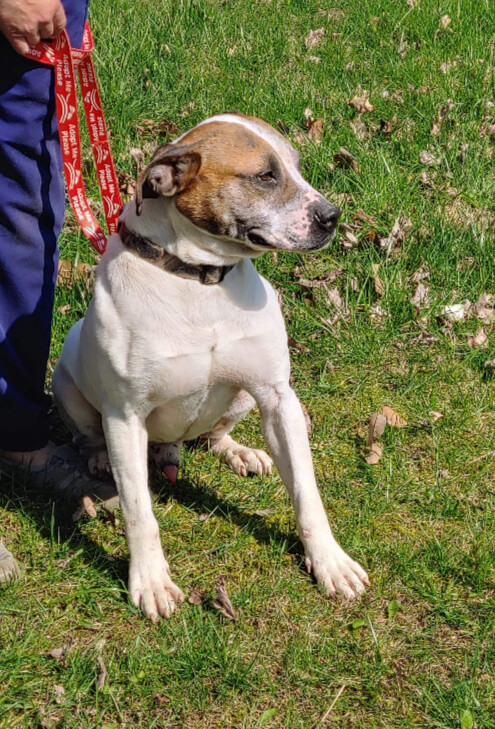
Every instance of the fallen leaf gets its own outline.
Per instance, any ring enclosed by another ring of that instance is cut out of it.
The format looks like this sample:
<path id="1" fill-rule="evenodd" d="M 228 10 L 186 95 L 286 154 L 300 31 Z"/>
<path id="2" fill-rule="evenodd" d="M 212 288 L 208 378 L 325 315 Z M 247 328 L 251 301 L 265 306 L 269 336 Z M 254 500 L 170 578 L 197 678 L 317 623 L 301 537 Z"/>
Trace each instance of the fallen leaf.
<path id="1" fill-rule="evenodd" d="M 272 513 L 272 509 L 266 508 L 268 509 L 260 509 L 254 512 L 254 515 L 261 517 L 265 517 Z"/>
<path id="2" fill-rule="evenodd" d="M 323 134 L 324 127 L 324 123 L 322 118 L 318 118 L 309 126 L 308 131 L 308 139 L 318 144 L 321 143 Z"/>
<path id="3" fill-rule="evenodd" d="M 375 305 L 370 308 L 370 318 L 374 321 L 381 321 L 388 317 L 388 312 L 379 305 Z"/>
<path id="4" fill-rule="evenodd" d="M 454 106 L 454 102 L 450 99 L 448 99 L 445 104 L 441 107 L 433 121 L 431 127 L 431 135 L 439 135 L 443 122 L 448 114 Z M 424 151 L 421 154 L 422 154 L 426 151 Z"/>
<path id="5" fill-rule="evenodd" d="M 414 293 L 410 300 L 410 301 L 414 308 L 418 311 L 429 306 L 430 302 L 428 291 L 428 289 L 422 282 L 418 283 L 418 284 Z"/>
<path id="6" fill-rule="evenodd" d="M 63 315 L 65 315 L 69 312 L 70 312 L 72 308 L 70 304 L 65 304 L 67 305 L 63 305 L 57 308 L 57 311 Z"/>
<path id="7" fill-rule="evenodd" d="M 320 28 L 315 30 L 309 30 L 308 34 L 305 39 L 305 44 L 308 49 L 311 49 L 318 45 L 322 38 L 325 32 L 324 28 Z"/>
<path id="8" fill-rule="evenodd" d="M 288 335 L 288 346 L 293 349 L 302 353 L 309 353 L 310 350 L 302 344 L 296 340 L 290 335 Z"/>
<path id="9" fill-rule="evenodd" d="M 454 304 L 446 306 L 440 311 L 440 316 L 446 319 L 451 322 L 458 322 L 463 320 L 467 316 L 470 311 L 472 304 L 467 300 L 460 304 Z"/>
<path id="10" fill-rule="evenodd" d="M 419 157 L 421 163 L 427 166 L 437 166 L 440 164 L 441 160 L 426 150 L 422 150 Z"/>
<path id="11" fill-rule="evenodd" d="M 495 369 L 495 359 L 493 359 L 485 361 L 484 365 L 486 369 L 487 369 L 490 371 L 494 371 Z"/>
<path id="12" fill-rule="evenodd" d="M 58 705 L 62 702 L 62 698 L 65 694 L 65 690 L 63 686 L 61 685 L 54 685 L 54 689 L 55 701 Z"/>
<path id="13" fill-rule="evenodd" d="M 363 140 L 367 139 L 369 135 L 368 130 L 362 119 L 361 115 L 357 115 L 356 119 L 350 121 L 349 124 L 351 131 L 355 134 L 358 139 Z"/>
<path id="14" fill-rule="evenodd" d="M 446 29 L 450 26 L 452 21 L 450 17 L 448 15 L 444 15 L 440 20 L 439 25 L 441 28 Z"/>
<path id="15" fill-rule="evenodd" d="M 432 422 L 435 422 L 440 419 L 444 417 L 443 413 L 436 411 L 430 411 Z"/>
<path id="16" fill-rule="evenodd" d="M 411 279 L 413 283 L 418 283 L 430 277 L 430 272 L 428 269 L 422 268 L 416 271 L 413 275 Z"/>
<path id="17" fill-rule="evenodd" d="M 346 148 L 340 147 L 338 153 L 334 154 L 333 161 L 337 167 L 342 168 L 351 168 L 356 174 L 360 174 L 356 159 Z"/>
<path id="18" fill-rule="evenodd" d="M 390 134 L 392 131 L 392 125 L 390 121 L 380 120 L 380 132 L 383 134 Z"/>
<path id="19" fill-rule="evenodd" d="M 412 223 L 410 219 L 405 217 L 399 217 L 396 221 L 388 237 L 380 238 L 380 247 L 386 250 L 389 255 L 393 248 L 398 248 L 404 240 L 407 234 L 412 229 Z"/>
<path id="20" fill-rule="evenodd" d="M 144 163 L 145 157 L 142 149 L 135 147 L 129 150 L 129 153 L 134 160 L 136 164 L 138 172 L 140 172 L 141 168 Z"/>
<path id="21" fill-rule="evenodd" d="M 97 660 L 100 670 L 97 680 L 97 685 L 96 687 L 98 691 L 102 690 L 106 682 L 108 674 L 105 664 L 101 655 L 97 655 Z"/>
<path id="22" fill-rule="evenodd" d="M 328 302 L 332 305 L 341 310 L 344 308 L 344 302 L 341 297 L 338 288 L 334 287 L 330 289 L 324 283 L 324 287 L 326 291 L 327 297 Z"/>
<path id="23" fill-rule="evenodd" d="M 347 104 L 358 111 L 358 114 L 361 114 L 371 112 L 375 110 L 375 106 L 369 101 L 369 91 L 359 88 L 357 94 L 353 98 L 347 102 Z"/>
<path id="24" fill-rule="evenodd" d="M 74 640 L 71 635 L 69 636 L 66 643 L 63 647 L 59 648 L 55 648 L 48 651 L 46 655 L 53 658 L 58 661 L 65 663 L 65 659 L 67 655 L 71 652 Z"/>
<path id="25" fill-rule="evenodd" d="M 188 603 L 199 606 L 203 602 L 205 595 L 204 591 L 198 588 L 193 588 L 188 598 Z"/>
<path id="26" fill-rule="evenodd" d="M 368 436 L 368 454 L 365 460 L 369 465 L 373 465 L 377 464 L 383 452 L 383 448 L 379 441 L 379 437 L 383 434 L 387 421 L 386 417 L 381 413 L 376 412 L 370 417 Z"/>
<path id="27" fill-rule="evenodd" d="M 479 328 L 474 336 L 472 335 L 467 335 L 467 341 L 468 345 L 472 348 L 476 348 L 485 347 L 488 345 L 488 337 L 483 328 Z"/>
<path id="28" fill-rule="evenodd" d="M 375 292 L 378 296 L 382 296 L 385 291 L 385 286 L 383 282 L 379 276 L 379 272 L 380 264 L 375 262 L 372 266 L 372 274 L 374 285 Z"/>
<path id="29" fill-rule="evenodd" d="M 322 274 L 312 279 L 299 279 L 297 282 L 301 288 L 310 290 L 315 288 L 319 288 L 323 287 L 324 283 L 331 283 L 342 276 L 346 271 L 343 269 L 334 269 L 326 273 Z"/>
<path id="30" fill-rule="evenodd" d="M 345 223 L 341 223 L 338 228 L 339 232 L 344 239 L 343 248 L 352 248 L 353 246 L 358 244 L 358 239 L 353 232 L 350 226 Z"/>
<path id="31" fill-rule="evenodd" d="M 224 576 L 220 576 L 217 580 L 216 587 L 217 594 L 216 599 L 212 600 L 212 605 L 221 612 L 223 616 L 231 620 L 236 621 L 237 619 L 231 602 L 226 589 Z"/>
<path id="32" fill-rule="evenodd" d="M 402 428 L 407 427 L 408 424 L 406 420 L 401 417 L 401 416 L 388 406 L 383 406 L 383 413 L 386 418 L 387 424 L 393 427 Z"/>
<path id="33" fill-rule="evenodd" d="M 73 286 L 74 282 L 87 279 L 89 275 L 94 267 L 90 264 L 84 262 L 80 262 L 75 265 L 73 261 L 67 260 L 59 260 L 58 265 L 57 285 Z"/>
<path id="34" fill-rule="evenodd" d="M 472 305 L 471 312 L 476 318 L 485 323 L 493 323 L 495 320 L 495 311 L 493 305 L 493 294 L 486 293 L 481 295 L 477 302 Z"/>
<path id="35" fill-rule="evenodd" d="M 489 123 L 491 124 L 486 124 L 481 127 L 480 130 L 480 134 L 483 136 L 495 136 L 495 124 Z"/>

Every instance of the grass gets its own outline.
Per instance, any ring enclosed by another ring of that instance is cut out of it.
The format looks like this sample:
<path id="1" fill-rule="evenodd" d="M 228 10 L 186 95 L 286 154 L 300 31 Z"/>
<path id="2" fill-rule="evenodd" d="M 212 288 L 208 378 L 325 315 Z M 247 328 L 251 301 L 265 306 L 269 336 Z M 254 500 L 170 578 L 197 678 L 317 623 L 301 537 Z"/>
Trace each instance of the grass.
<path id="1" fill-rule="evenodd" d="M 234 108 L 282 125 L 293 141 L 304 128 L 304 109 L 325 120 L 322 143 L 299 143 L 305 177 L 343 207 L 343 220 L 355 224 L 358 208 L 376 219 L 355 229 L 359 242 L 346 251 L 339 239 L 324 253 L 308 259 L 293 255 L 266 256 L 256 264 L 281 292 L 289 333 L 302 346 L 292 351 L 294 387 L 313 416 L 312 447 L 318 481 L 335 531 L 343 546 L 369 570 L 373 585 L 360 603 L 347 607 L 324 599 L 304 572 L 291 508 L 279 477 L 240 480 L 204 450 L 185 450 L 181 479 L 175 487 L 155 482 L 155 509 L 174 576 L 186 593 L 196 585 L 212 596 L 217 576 L 223 574 L 239 620 L 228 623 L 206 601 L 200 607 L 187 604 L 171 620 L 151 626 L 126 602 L 127 554 L 121 524 L 106 514 L 72 524 L 70 517 L 2 478 L 1 535 L 25 566 L 25 579 L 0 593 L 0 727 L 127 727 L 205 729 L 212 727 L 308 729 L 325 726 L 364 729 L 492 729 L 495 725 L 494 639 L 495 621 L 495 400 L 493 379 L 484 362 L 495 357 L 492 325 L 486 325 L 488 348 L 470 349 L 466 337 L 481 325 L 471 318 L 448 327 L 437 317 L 444 306 L 495 292 L 493 137 L 481 132 L 494 118 L 494 48 L 495 6 L 487 0 L 395 1 L 229 0 L 93 2 L 91 20 L 97 42 L 96 61 L 118 170 L 135 175 L 129 148 L 139 146 L 148 154 L 159 141 L 157 130 L 137 131 L 143 119 L 173 122 L 181 133 L 214 112 Z M 85 312 L 88 294 L 82 284 L 58 288 L 51 365 L 71 324 Z M 375 467 L 365 464 L 368 419 L 385 404 L 406 417 L 409 427 L 385 431 L 383 457 Z M 297 282 L 337 268 L 344 271 L 335 281 L 347 311 L 337 319 L 321 288 L 310 297 Z M 92 261 L 93 257 L 69 214 L 61 242 L 62 257 Z M 401 216 L 413 224 L 402 244 L 389 255 L 372 241 L 387 235 Z M 411 278 L 419 268 L 428 268 L 429 304 L 417 313 L 409 300 L 417 287 Z M 346 103 L 363 87 L 376 109 L 363 115 L 360 139 L 351 128 L 357 112 Z M 261 446 L 258 416 L 252 415 L 236 429 L 239 439 Z M 355 156 L 360 174 L 331 163 L 341 145 Z M 435 136 L 431 124 L 449 98 L 454 105 Z M 318 27 L 326 31 L 318 45 L 309 50 L 303 40 Z M 96 689 L 101 654 L 109 674 L 104 687 Z M 376 294 L 372 264 L 378 264 L 384 294 Z M 423 149 L 439 162 L 429 168 L 419 161 Z M 377 322 L 370 314 L 377 302 L 388 314 Z M 48 652 L 71 644 L 70 652 L 56 660 Z M 391 133 L 380 133 L 380 120 L 391 122 Z M 90 194 L 97 197 L 90 174 Z M 444 414 L 434 422 L 431 411 Z"/>

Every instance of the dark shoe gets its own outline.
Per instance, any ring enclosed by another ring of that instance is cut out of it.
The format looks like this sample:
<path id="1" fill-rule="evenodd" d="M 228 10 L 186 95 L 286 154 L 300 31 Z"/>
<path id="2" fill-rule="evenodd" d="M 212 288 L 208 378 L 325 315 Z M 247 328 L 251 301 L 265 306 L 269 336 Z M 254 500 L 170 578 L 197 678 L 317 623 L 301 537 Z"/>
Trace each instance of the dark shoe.
<path id="1" fill-rule="evenodd" d="M 75 503 L 79 503 L 83 496 L 89 496 L 96 501 L 105 502 L 105 507 L 114 508 L 118 505 L 118 495 L 114 482 L 100 480 L 91 476 L 84 461 L 70 445 L 65 445 L 57 448 L 44 467 L 31 467 L 27 465 L 13 463 L 4 458 L 0 458 L 0 469 L 5 472 L 10 471 L 16 477 L 26 481 L 37 490 L 42 491 L 56 500 Z"/>
<path id="2" fill-rule="evenodd" d="M 10 583 L 18 579 L 21 573 L 21 571 L 17 562 L 9 550 L 8 551 L 1 541 L 0 544 L 0 584 Z"/>

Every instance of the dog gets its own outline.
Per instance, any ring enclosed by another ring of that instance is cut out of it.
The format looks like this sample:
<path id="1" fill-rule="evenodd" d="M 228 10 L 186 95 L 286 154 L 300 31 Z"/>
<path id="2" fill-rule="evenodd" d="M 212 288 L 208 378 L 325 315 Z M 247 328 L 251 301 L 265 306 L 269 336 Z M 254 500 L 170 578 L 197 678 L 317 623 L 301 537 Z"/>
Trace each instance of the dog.
<path id="1" fill-rule="evenodd" d="M 93 473 L 111 470 L 119 494 L 130 558 L 128 587 L 131 600 L 151 620 L 170 615 L 184 595 L 172 580 L 169 565 L 164 555 L 148 489 L 148 443 L 152 443 L 151 454 L 174 480 L 181 442 L 200 437 L 238 474 L 270 474 L 273 460 L 292 500 L 307 568 L 328 595 L 341 594 L 346 600 L 358 597 L 369 583 L 365 570 L 345 553 L 332 534 L 317 486 L 302 407 L 289 383 L 290 367 L 287 336 L 277 296 L 270 284 L 258 274 L 251 260 L 268 251 L 312 252 L 325 248 L 334 235 L 340 211 L 301 177 L 297 152 L 283 135 L 261 120 L 234 112 L 212 116 L 172 142 L 158 148 L 137 181 L 135 200 L 124 207 L 118 233 L 111 236 L 97 269 L 94 293 L 85 317 L 71 328 L 53 376 L 53 392 L 62 415 Z M 229 432 L 257 404 L 270 455 L 236 442 Z"/>

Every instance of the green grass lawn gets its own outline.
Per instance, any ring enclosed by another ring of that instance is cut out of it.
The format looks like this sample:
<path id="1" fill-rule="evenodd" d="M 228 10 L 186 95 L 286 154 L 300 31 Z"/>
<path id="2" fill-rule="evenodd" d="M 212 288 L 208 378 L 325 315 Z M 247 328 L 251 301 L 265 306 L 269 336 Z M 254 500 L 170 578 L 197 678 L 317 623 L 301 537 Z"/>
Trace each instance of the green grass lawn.
<path id="1" fill-rule="evenodd" d="M 137 169 L 129 150 L 138 146 L 148 155 L 163 138 L 156 127 L 165 120 L 182 133 L 211 113 L 234 109 L 260 117 L 284 130 L 300 150 L 305 177 L 342 208 L 350 242 L 341 236 L 322 254 L 265 256 L 256 266 L 280 291 L 292 346 L 293 385 L 313 417 L 312 447 L 318 482 L 338 540 L 369 572 L 372 585 L 361 602 L 348 607 L 324 598 L 306 574 L 289 501 L 279 477 L 239 479 L 204 450 L 185 449 L 180 481 L 173 487 L 155 480 L 155 510 L 174 577 L 187 595 L 196 586 L 207 594 L 200 607 L 186 603 L 169 621 L 149 625 L 126 600 L 127 555 L 121 517 L 103 513 L 77 522 L 3 478 L 0 496 L 0 535 L 26 568 L 23 580 L 0 592 L 0 727 L 246 729 L 387 728 L 490 729 L 495 728 L 495 396 L 492 370 L 484 364 L 495 357 L 494 317 L 486 311 L 454 323 L 445 318 L 444 307 L 495 293 L 495 126 L 494 86 L 495 4 L 489 0 L 319 0 L 93 1 L 91 20 L 97 46 L 95 58 L 118 171 L 132 177 Z M 83 283 L 58 288 L 51 367 L 71 324 L 83 314 L 89 295 Z M 379 464 L 366 465 L 369 415 L 388 404 L 409 422 L 407 428 L 386 428 Z M 62 258 L 94 261 L 70 214 L 61 240 Z M 230 622 L 212 607 L 216 580 L 223 574 L 238 620 Z M 255 413 L 237 428 L 238 438 L 261 447 L 259 418 Z M 324 122 L 321 142 L 307 139 L 306 108 Z M 374 110 L 361 114 L 347 103 L 365 89 Z M 332 282 L 309 289 L 298 281 L 337 271 Z M 467 338 L 481 327 L 488 337 L 485 346 L 471 347 Z M 380 244 L 400 219 L 408 221 L 397 240 Z M 428 294 L 416 307 L 411 302 L 421 277 Z M 97 688 L 100 655 L 108 671 L 104 686 Z M 309 30 L 324 29 L 317 45 L 307 48 Z M 356 158 L 354 166 L 343 166 L 340 146 Z M 49 652 L 66 647 L 63 656 Z M 90 176 L 90 195 L 97 194 Z"/>

